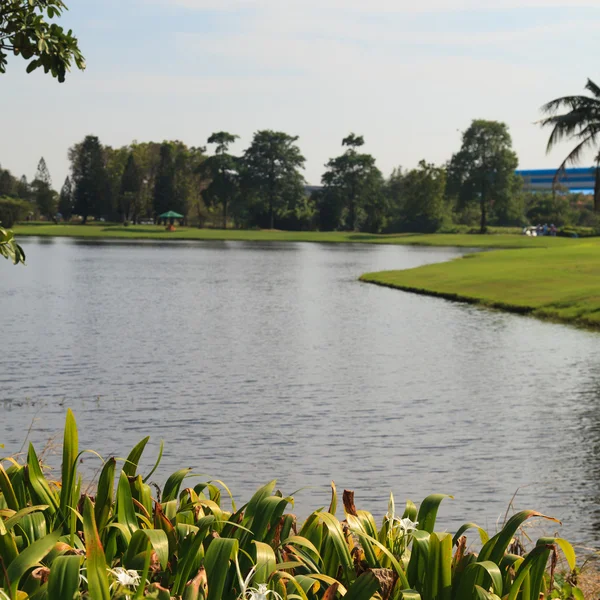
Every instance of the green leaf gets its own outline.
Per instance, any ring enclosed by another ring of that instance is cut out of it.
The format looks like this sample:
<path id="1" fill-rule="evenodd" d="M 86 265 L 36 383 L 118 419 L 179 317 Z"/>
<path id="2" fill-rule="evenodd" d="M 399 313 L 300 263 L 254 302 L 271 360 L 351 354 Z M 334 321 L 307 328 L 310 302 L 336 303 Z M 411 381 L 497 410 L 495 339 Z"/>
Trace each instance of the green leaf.
<path id="1" fill-rule="evenodd" d="M 335 515 L 337 511 L 337 490 L 334 481 L 333 482 L 332 480 L 331 485 L 332 492 L 330 505 L 328 511 L 331 514 L 335 516 Z"/>
<path id="2" fill-rule="evenodd" d="M 226 579 L 230 566 L 230 561 L 235 559 L 238 552 L 238 539 L 231 539 L 217 538 L 213 539 L 206 553 L 205 562 L 208 584 L 208 600 L 221 600 Z"/>
<path id="3" fill-rule="evenodd" d="M 128 477 L 135 477 L 138 466 L 139 461 L 148 442 L 150 438 L 149 437 L 145 437 L 132 449 L 122 469 Z"/>
<path id="4" fill-rule="evenodd" d="M 388 548 L 376 539 L 366 534 L 361 530 L 356 530 L 352 529 L 352 533 L 358 536 L 364 548 L 365 547 L 371 544 L 377 547 L 390 561 L 399 579 L 402 586 L 407 589 L 410 587 L 407 577 L 400 563 Z"/>
<path id="5" fill-rule="evenodd" d="M 177 499 L 181 485 L 186 476 L 190 473 L 191 469 L 190 468 L 186 468 L 177 471 L 169 477 L 164 487 L 161 501 L 164 503 L 175 500 Z"/>
<path id="6" fill-rule="evenodd" d="M 6 520 L 5 524 L 6 530 L 11 530 L 14 526 L 18 524 L 21 519 L 30 514 L 35 512 L 47 510 L 48 506 L 46 505 L 39 505 L 37 506 L 31 506 L 23 509 L 17 512 Z"/>
<path id="7" fill-rule="evenodd" d="M 86 496 L 84 503 L 84 536 L 86 547 L 86 556 L 87 560 L 86 565 L 88 584 L 90 595 L 93 600 L 110 600 L 109 583 L 108 579 L 106 559 L 96 526 L 93 507 L 91 500 Z"/>
<path id="8" fill-rule="evenodd" d="M 8 507 L 12 510 L 17 511 L 21 508 L 17 500 L 17 498 L 10 479 L 9 478 L 7 473 L 0 462 L 0 491 L 4 497 Z"/>
<path id="9" fill-rule="evenodd" d="M 481 540 L 482 544 L 486 544 L 489 540 L 489 536 L 486 531 L 474 523 L 467 523 L 462 525 L 456 533 L 453 538 L 453 545 L 457 544 L 459 539 L 463 536 L 464 533 L 470 529 L 477 529 Z"/>
<path id="10" fill-rule="evenodd" d="M 48 505 L 48 514 L 53 515 L 58 509 L 58 502 L 54 493 L 51 489 L 41 470 L 38 458 L 32 445 L 30 443 L 29 448 L 27 465 L 28 471 L 28 478 L 32 493 L 36 498 L 38 504 L 44 504 Z"/>
<path id="11" fill-rule="evenodd" d="M 113 502 L 113 496 L 116 462 L 115 458 L 109 458 L 104 465 L 99 478 L 94 509 L 95 513 L 95 518 L 98 530 L 101 534 L 108 522 Z"/>
<path id="12" fill-rule="evenodd" d="M 122 471 L 120 477 L 117 490 L 117 518 L 118 522 L 127 527 L 132 535 L 138 528 L 139 528 L 134 508 L 129 481 L 124 471 Z"/>
<path id="13" fill-rule="evenodd" d="M 470 598 L 474 592 L 475 586 L 480 584 L 483 580 L 482 575 L 487 575 L 490 579 L 494 590 L 497 595 L 502 596 L 503 588 L 502 574 L 498 565 L 490 561 L 482 561 L 468 565 L 461 578 L 460 584 L 456 598 Z"/>
<path id="14" fill-rule="evenodd" d="M 52 598 L 69 600 L 73 599 L 79 588 L 79 577 L 81 560 L 79 556 L 58 556 L 52 563 L 48 583 L 48 599 Z"/>
<path id="15" fill-rule="evenodd" d="M 276 557 L 272 548 L 267 544 L 254 540 L 256 556 L 255 564 L 256 570 L 253 580 L 256 584 L 267 583 L 271 575 L 276 569 Z"/>
<path id="16" fill-rule="evenodd" d="M 429 533 L 433 533 L 435 527 L 435 523 L 439 506 L 443 499 L 448 498 L 453 499 L 452 496 L 441 494 L 433 494 L 424 499 L 420 507 L 417 518 L 418 522 L 418 529 Z"/>
<path id="17" fill-rule="evenodd" d="M 33 543 L 20 553 L 9 565 L 7 569 L 7 576 L 10 583 L 10 588 L 14 596 L 17 591 L 19 582 L 22 576 L 30 569 L 36 566 L 50 551 L 58 541 L 61 535 L 61 530 L 56 530 L 43 538 Z"/>
<path id="18" fill-rule="evenodd" d="M 63 443 L 62 474 L 62 485 L 60 497 L 60 508 L 63 519 L 67 519 L 68 514 L 67 506 L 75 508 L 78 499 L 75 497 L 76 483 L 76 472 L 78 453 L 78 433 L 75 418 L 71 410 L 72 409 L 68 409 L 66 419 Z"/>
<path id="19" fill-rule="evenodd" d="M 255 493 L 249 502 L 246 508 L 245 513 L 245 518 L 249 519 L 254 517 L 256 510 L 257 506 L 261 503 L 263 499 L 271 495 L 272 494 L 276 484 L 276 480 L 274 480 L 262 487 Z"/>
<path id="20" fill-rule="evenodd" d="M 348 582 L 354 581 L 355 576 L 353 561 L 340 524 L 338 520 L 334 516 L 329 513 L 318 513 L 319 520 L 326 525 L 330 538 L 332 541 Z"/>
<path id="21" fill-rule="evenodd" d="M 162 569 L 166 571 L 169 557 L 169 543 L 167 535 L 162 529 L 138 529 L 132 536 L 123 560 L 127 566 L 135 556 L 146 549 L 149 541 L 157 555 Z"/>
<path id="22" fill-rule="evenodd" d="M 346 594 L 344 597 L 345 600 L 370 600 L 373 595 L 379 590 L 379 582 L 376 576 L 371 572 L 366 572 L 359 577 L 348 589 Z"/>
<path id="23" fill-rule="evenodd" d="M 560 522 L 555 519 L 546 516 L 538 512 L 530 510 L 526 510 L 515 514 L 509 520 L 501 531 L 490 539 L 484 546 L 479 555 L 479 561 L 489 560 L 497 564 L 499 563 L 507 548 L 510 542 L 521 525 L 529 518 L 542 518 L 556 522 Z"/>

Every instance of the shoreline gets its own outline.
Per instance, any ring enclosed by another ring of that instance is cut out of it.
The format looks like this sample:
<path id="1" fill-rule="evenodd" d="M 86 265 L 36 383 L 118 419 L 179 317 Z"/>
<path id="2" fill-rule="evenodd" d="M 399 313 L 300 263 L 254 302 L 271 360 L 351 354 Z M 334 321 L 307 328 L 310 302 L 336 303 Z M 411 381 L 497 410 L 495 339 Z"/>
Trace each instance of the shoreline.
<path id="1" fill-rule="evenodd" d="M 181 228 L 173 232 L 167 232 L 163 227 L 157 226 L 86 225 L 73 225 L 19 224 L 12 228 L 18 240 L 29 237 L 52 238 L 139 240 L 174 241 L 237 241 L 339 243 L 386 245 L 408 245 L 412 246 L 509 249 L 563 247 L 577 242 L 568 238 L 555 237 L 532 238 L 512 233 L 501 232 L 481 235 L 461 233 L 417 234 L 412 233 L 390 234 L 376 234 L 349 232 L 314 232 L 267 230 L 232 230 Z"/>
<path id="2" fill-rule="evenodd" d="M 504 252 L 475 253 L 446 263 L 439 263 L 401 271 L 387 271 L 362 274 L 359 279 L 363 282 L 426 296 L 480 306 L 484 308 L 533 317 L 541 320 L 584 328 L 591 331 L 600 331 L 600 245 L 597 241 L 588 242 L 565 248 L 549 248 L 544 252 L 530 252 L 526 250 L 508 250 Z"/>

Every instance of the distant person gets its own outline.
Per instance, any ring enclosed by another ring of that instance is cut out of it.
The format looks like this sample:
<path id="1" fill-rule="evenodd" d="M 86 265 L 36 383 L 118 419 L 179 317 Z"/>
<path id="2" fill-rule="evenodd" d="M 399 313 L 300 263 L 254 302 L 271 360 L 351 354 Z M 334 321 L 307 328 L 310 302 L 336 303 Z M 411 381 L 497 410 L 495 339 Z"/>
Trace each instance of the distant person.
<path id="1" fill-rule="evenodd" d="M 548 226 L 546 222 L 543 227 L 543 234 L 544 236 L 548 235 Z"/>
<path id="2" fill-rule="evenodd" d="M 555 225 L 553 224 L 551 224 L 550 227 L 550 233 L 552 237 L 556 237 L 557 229 Z"/>

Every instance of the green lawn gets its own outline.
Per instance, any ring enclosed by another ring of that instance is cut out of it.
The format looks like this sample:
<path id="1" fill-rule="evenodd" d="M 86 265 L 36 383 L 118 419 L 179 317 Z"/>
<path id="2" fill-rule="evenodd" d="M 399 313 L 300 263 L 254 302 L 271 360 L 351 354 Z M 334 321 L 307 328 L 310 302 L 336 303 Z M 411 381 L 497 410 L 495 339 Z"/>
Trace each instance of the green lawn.
<path id="1" fill-rule="evenodd" d="M 363 281 L 420 293 L 476 303 L 492 307 L 532 314 L 540 317 L 596 327 L 600 327 L 600 239 L 587 240 L 566 240 L 569 244 L 559 247 L 530 250 L 511 250 L 470 255 L 447 263 L 431 265 L 404 271 L 392 271 L 366 274 L 361 277 Z"/>
<path id="2" fill-rule="evenodd" d="M 211 229 L 179 228 L 174 232 L 167 232 L 164 227 L 151 225 L 127 227 L 102 223 L 96 223 L 85 225 L 18 224 L 13 229 L 17 238 L 29 236 L 139 239 L 196 240 L 280 241 L 291 241 L 333 243 L 371 243 L 440 246 L 512 248 L 562 246 L 571 244 L 568 238 L 529 238 L 521 235 L 507 234 L 482 235 L 460 234 L 434 234 L 430 235 L 410 234 L 379 235 L 360 233 L 334 232 L 297 232 L 250 230 L 219 230 Z"/>

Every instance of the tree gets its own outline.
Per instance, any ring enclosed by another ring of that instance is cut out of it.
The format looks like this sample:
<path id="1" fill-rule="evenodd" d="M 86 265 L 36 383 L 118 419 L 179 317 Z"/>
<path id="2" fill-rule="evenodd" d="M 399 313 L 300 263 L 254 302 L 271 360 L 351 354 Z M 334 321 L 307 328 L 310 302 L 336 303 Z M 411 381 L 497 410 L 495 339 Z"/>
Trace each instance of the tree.
<path id="1" fill-rule="evenodd" d="M 222 208 L 223 222 L 223 229 L 227 229 L 228 207 L 236 195 L 238 187 L 238 160 L 228 153 L 229 146 L 240 136 L 221 131 L 213 134 L 208 138 L 207 144 L 216 144 L 215 154 L 205 160 L 202 164 L 202 170 L 212 181 L 203 194 L 209 205 L 221 204 Z"/>
<path id="2" fill-rule="evenodd" d="M 437 231 L 442 225 L 447 214 L 447 209 L 445 203 L 446 179 L 446 170 L 422 160 L 417 168 L 404 173 L 399 170 L 395 170 L 390 179 L 388 186 L 393 196 L 394 212 L 392 226 L 392 231 L 404 231 L 430 233 Z"/>
<path id="3" fill-rule="evenodd" d="M 160 158 L 155 183 L 153 198 L 153 208 L 155 217 L 174 208 L 175 196 L 175 155 L 173 145 L 169 142 L 163 142 L 160 147 Z"/>
<path id="4" fill-rule="evenodd" d="M 55 191 L 52 188 L 52 184 L 50 174 L 44 158 L 42 157 L 39 162 L 34 180 L 31 185 L 34 195 L 34 200 L 41 215 L 49 219 L 55 218 L 57 207 L 57 200 Z"/>
<path id="5" fill-rule="evenodd" d="M 84 225 L 90 215 L 98 217 L 105 215 L 110 211 L 110 185 L 106 169 L 104 152 L 98 137 L 89 135 L 83 141 L 69 150 L 69 156 L 71 163 L 74 203 L 75 213 L 81 215 Z"/>
<path id="6" fill-rule="evenodd" d="M 498 210 L 511 203 L 512 196 L 519 187 L 519 181 L 514 172 L 518 165 L 517 155 L 512 149 L 512 141 L 506 124 L 495 121 L 474 120 L 469 128 L 463 133 L 461 150 L 454 154 L 448 166 L 448 193 L 456 197 L 461 208 L 478 202 L 480 210 L 480 233 L 487 231 L 488 214 L 495 204 Z"/>
<path id="7" fill-rule="evenodd" d="M 277 214 L 290 208 L 303 199 L 303 177 L 299 171 L 304 166 L 305 160 L 296 144 L 299 136 L 291 136 L 285 133 L 268 130 L 264 130 L 256 132 L 251 144 L 244 154 L 242 166 L 245 190 L 258 201 L 255 207 L 259 210 L 266 209 L 268 224 L 272 230 L 275 226 L 275 218 Z"/>
<path id="8" fill-rule="evenodd" d="M 127 163 L 121 179 L 119 201 L 120 199 L 120 212 L 124 221 L 128 222 L 133 209 L 139 204 L 139 198 L 142 188 L 142 180 L 141 173 L 134 156 L 133 152 L 129 152 Z"/>
<path id="9" fill-rule="evenodd" d="M 27 68 L 28 74 L 41 66 L 47 74 L 49 72 L 61 82 L 64 82 L 66 73 L 73 63 L 81 70 L 85 69 L 85 61 L 79 49 L 78 40 L 73 35 L 71 30 L 66 31 L 51 20 L 61 16 L 66 7 L 62 0 L 3 0 L 0 4 L 0 73 L 6 73 L 8 52 L 12 52 L 16 56 L 20 56 L 29 62 Z"/>
<path id="10" fill-rule="evenodd" d="M 58 206 L 58 210 L 65 221 L 70 221 L 73 213 L 73 191 L 71 181 L 71 179 L 67 176 L 60 192 Z"/>
<path id="11" fill-rule="evenodd" d="M 346 228 L 354 231 L 360 228 L 360 222 L 366 218 L 371 221 L 369 228 L 381 226 L 380 217 L 375 218 L 375 210 L 380 213 L 383 194 L 383 177 L 375 165 L 375 160 L 372 155 L 358 152 L 358 148 L 364 145 L 364 138 L 352 133 L 343 140 L 341 145 L 348 148 L 342 155 L 328 161 L 326 165 L 327 170 L 322 177 L 322 182 L 324 186 L 324 198 L 334 203 L 341 202 L 345 210 L 345 223 L 339 223 Z M 371 210 L 371 215 L 365 215 L 364 211 L 368 206 Z M 334 209 L 333 213 L 340 212 Z"/>
<path id="12" fill-rule="evenodd" d="M 559 179 L 569 164 L 577 164 L 585 151 L 591 149 L 598 152 L 595 158 L 595 169 L 596 179 L 594 197 L 594 212 L 600 212 L 600 87 L 588 78 L 585 88 L 592 96 L 583 95 L 562 97 L 549 102 L 541 110 L 549 116 L 539 122 L 544 127 L 551 127 L 552 129 L 547 146 L 548 153 L 560 142 L 566 139 L 571 139 L 577 142 L 575 146 L 563 161 L 557 170 L 554 181 L 555 186 L 559 183 Z M 556 114 L 563 108 L 568 112 Z"/>

